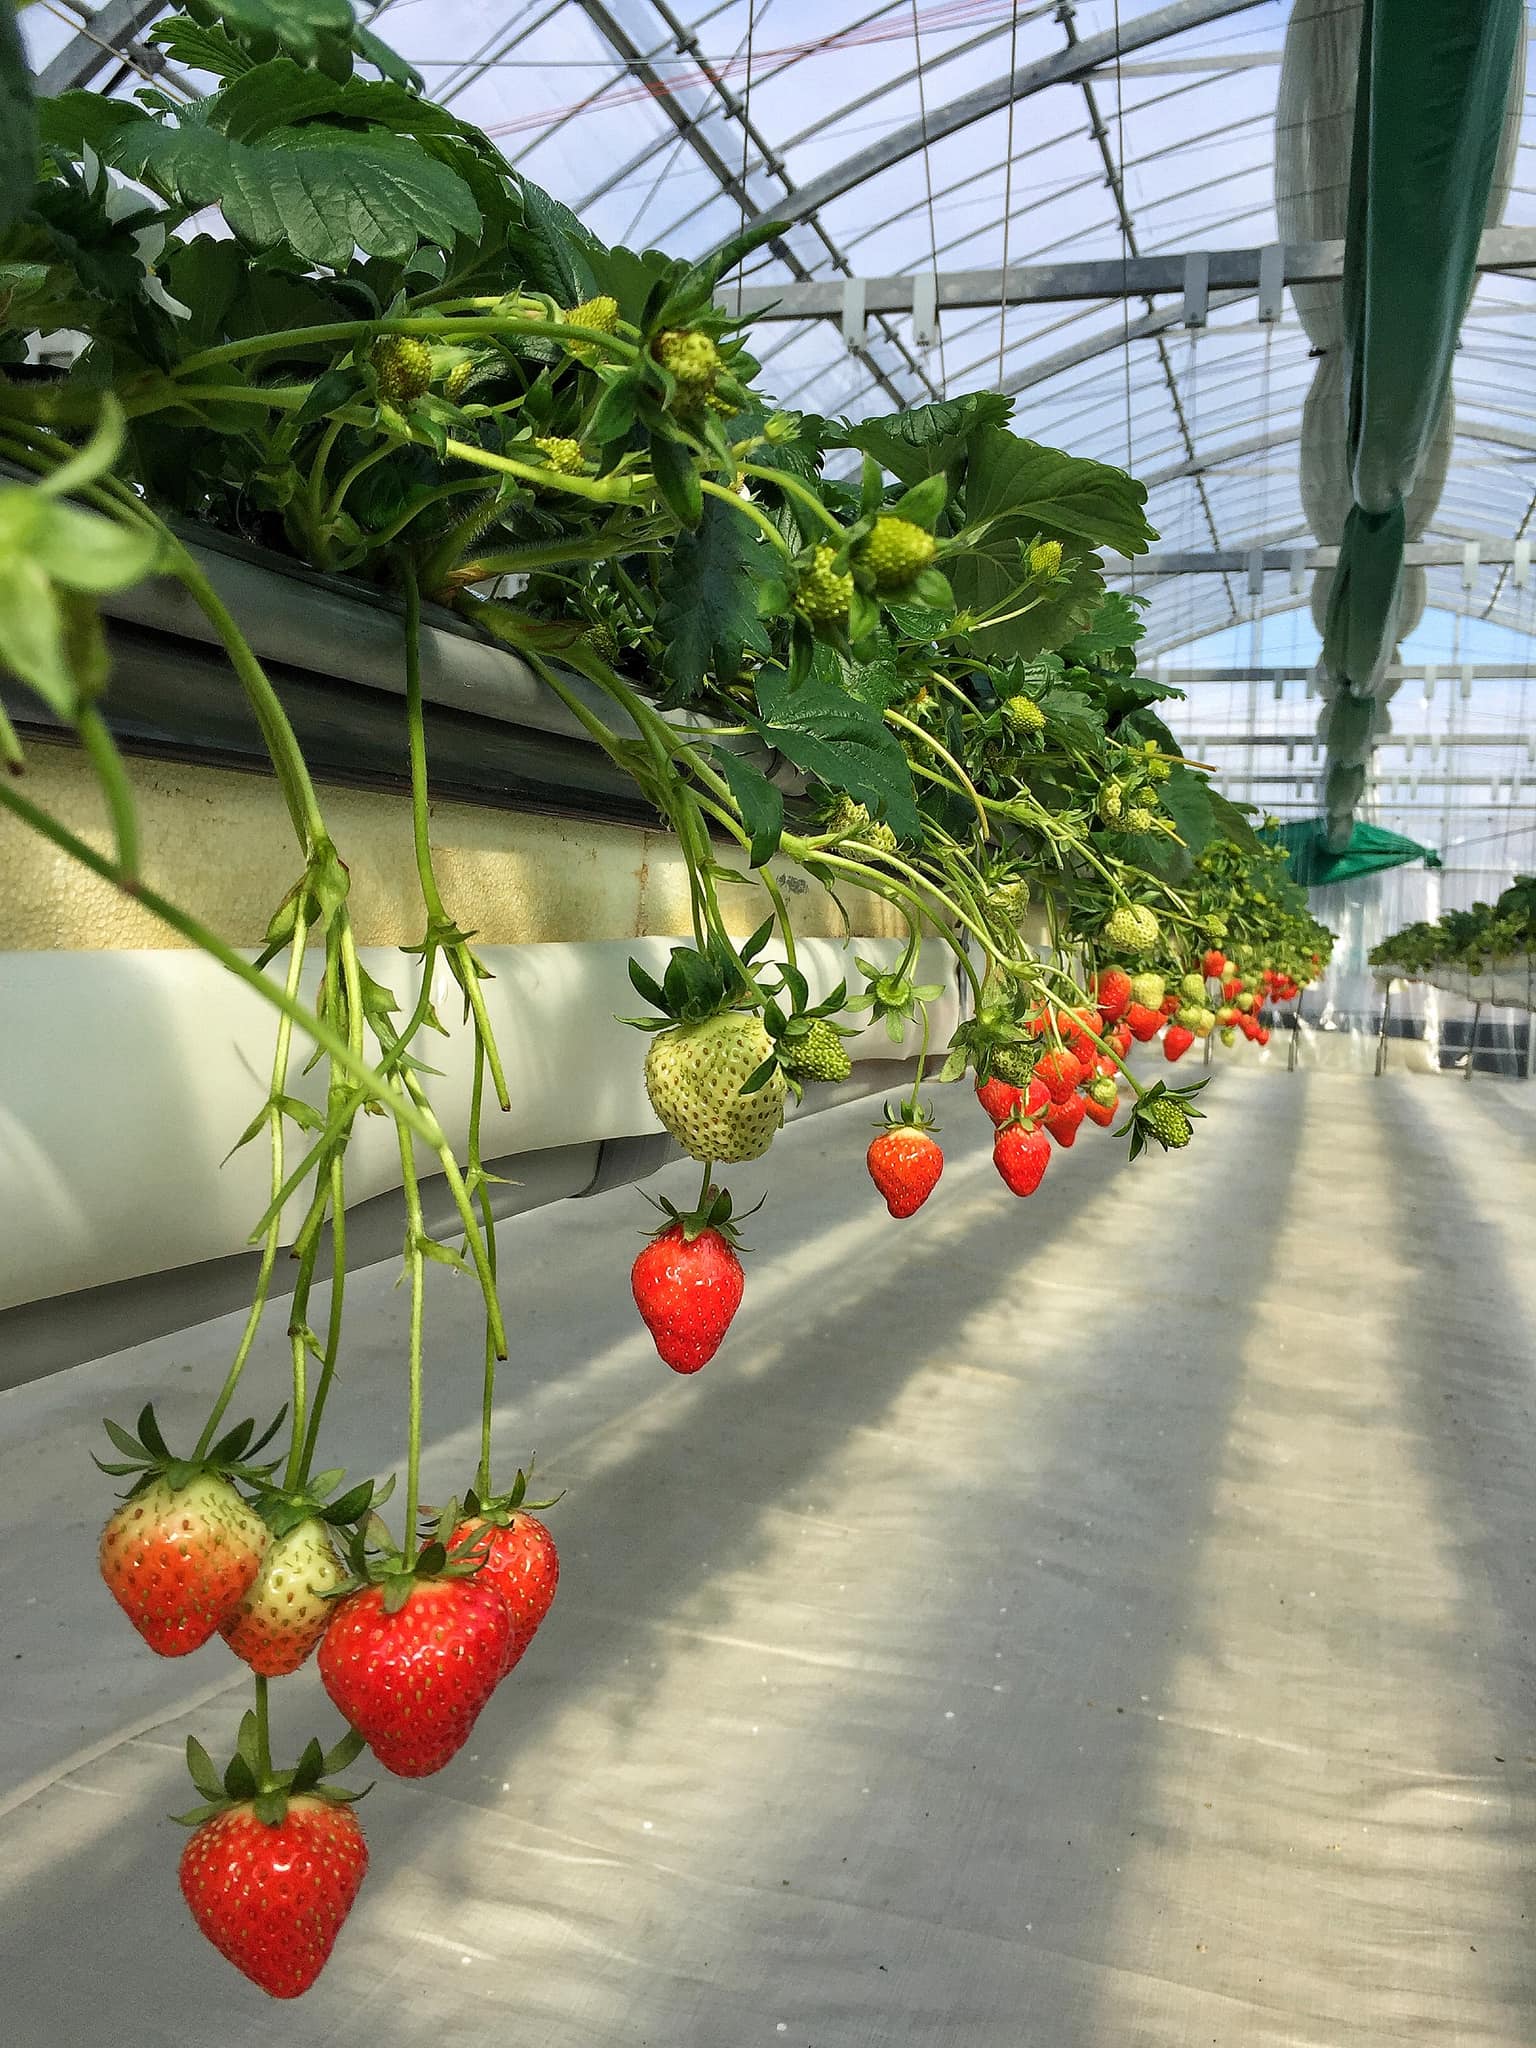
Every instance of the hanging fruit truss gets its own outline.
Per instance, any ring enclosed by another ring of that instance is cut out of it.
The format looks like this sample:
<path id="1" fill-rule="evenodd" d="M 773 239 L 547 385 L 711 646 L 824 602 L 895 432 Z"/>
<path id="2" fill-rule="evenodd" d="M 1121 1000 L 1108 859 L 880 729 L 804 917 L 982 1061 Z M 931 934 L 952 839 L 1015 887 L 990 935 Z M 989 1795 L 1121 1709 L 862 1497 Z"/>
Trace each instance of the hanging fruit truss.
<path id="1" fill-rule="evenodd" d="M 526 1486 L 493 1470 L 494 1371 L 508 1350 L 481 1133 L 507 1088 L 481 994 L 482 968 L 433 871 L 419 649 L 423 605 L 446 606 L 528 663 L 667 823 L 687 863 L 693 932 L 658 983 L 634 967 L 654 1110 L 703 1170 L 696 1208 L 665 1217 L 631 1274 L 635 1299 L 669 1365 L 696 1371 L 721 1344 L 744 1287 L 722 1167 L 766 1151 L 790 1094 L 847 1075 L 846 1033 L 878 1019 L 899 1044 L 942 991 L 917 977 L 921 942 L 943 941 L 972 1000 L 936 1081 L 974 1079 L 1007 1189 L 1026 1197 L 1084 1120 L 1118 1127 L 1132 1153 L 1190 1142 L 1196 1092 L 1131 1074 L 1128 1047 L 1162 1033 L 1166 1060 L 1302 985 L 1327 957 L 1328 939 L 1269 878 L 1250 827 L 1181 753 L 1153 707 L 1170 692 L 1136 675 L 1137 608 L 1104 587 L 1099 549 L 1139 554 L 1152 537 L 1132 478 L 1020 437 L 1005 398 L 986 391 L 856 424 L 775 411 L 716 285 L 771 229 L 690 264 L 604 246 L 449 111 L 335 0 L 200 0 L 150 32 L 171 60 L 221 81 L 203 101 L 74 92 L 33 104 L 9 7 L 0 30 L 0 666 L 76 736 L 98 779 L 112 831 L 104 851 L 33 798 L 20 732 L 0 709 L 0 806 L 257 992 L 275 1019 L 269 1096 L 244 1137 L 271 1155 L 255 1298 L 198 1442 L 174 1451 L 148 1408 L 103 1466 L 129 1485 L 102 1538 L 102 1574 L 152 1650 L 183 1656 L 219 1634 L 255 1674 L 255 1699 L 226 1767 L 188 1744 L 198 1795 L 181 1883 L 199 1927 L 236 1966 L 277 1997 L 301 1994 L 322 1968 L 367 1866 L 361 1830 L 335 1777 L 362 1752 L 405 1777 L 440 1769 L 527 1648 L 556 1590 L 557 1553 Z M 107 720 L 110 659 L 96 599 L 150 577 L 173 578 L 204 612 L 258 721 L 294 834 L 294 878 L 254 963 L 145 881 L 134 797 Z M 278 692 L 182 536 L 208 524 L 397 596 L 422 933 L 392 990 L 365 973 L 349 912 L 347 864 Z M 403 1500 L 392 1532 L 381 1493 L 320 1464 L 327 1403 L 344 1342 L 348 1141 L 363 1111 L 387 1116 L 398 1135 L 409 1300 Z M 428 1262 L 459 1268 L 485 1297 L 485 1387 L 480 1458 L 457 1500 L 428 1509 L 418 1493 Z M 909 935 L 901 957 L 813 1004 L 772 860 L 895 906 Z M 266 1433 L 228 1421 L 295 1203 L 291 1403 Z M 476 1051 L 467 1151 L 458 1157 L 434 1111 L 421 1044 L 440 967 L 459 986 Z M 923 1062 L 868 1153 L 892 1216 L 912 1216 L 941 1176 Z M 266 1686 L 311 1656 L 348 1730 L 284 1768 L 269 1752 Z M 741 881 L 726 849 L 761 882 L 774 914 L 747 944 L 730 936 L 719 893 Z M 458 1216 L 453 1243 L 428 1233 L 421 1174 L 441 1173 Z M 85 337 L 67 371 L 32 361 L 31 335 Z M 292 1062 L 313 1056 L 326 1080 L 321 1111 L 290 1092 Z M 776 755 L 800 772 L 794 795 L 769 776 Z M 300 997 L 308 957 L 322 963 L 314 1006 Z"/>

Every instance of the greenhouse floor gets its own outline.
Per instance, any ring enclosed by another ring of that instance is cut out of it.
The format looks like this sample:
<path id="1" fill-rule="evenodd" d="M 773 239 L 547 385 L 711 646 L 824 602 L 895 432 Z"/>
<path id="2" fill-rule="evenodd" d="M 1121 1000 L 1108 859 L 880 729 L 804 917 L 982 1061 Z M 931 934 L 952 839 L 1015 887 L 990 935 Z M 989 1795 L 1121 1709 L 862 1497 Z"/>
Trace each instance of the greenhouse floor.
<path id="1" fill-rule="evenodd" d="M 200 1942 L 175 1891 L 186 1733 L 225 1754 L 246 1690 L 223 1646 L 168 1664 L 142 1650 L 95 1580 L 94 1537 L 108 1489 L 87 1461 L 103 1411 L 127 1420 L 153 1394 L 169 1434 L 192 1427 L 232 1344 L 232 1318 L 0 1397 L 0 1573 L 4 1573 L 0 2031 L 19 2048 L 183 2048 L 183 2043 L 673 2048 L 1282 2048 L 1526 2048 L 1536 2005 L 1536 1654 L 1534 1650 L 1536 1085 L 1271 1073 L 1219 1076 L 1191 1152 L 1125 1168 L 1123 1146 L 1088 1129 L 1027 1206 L 1002 1191 L 969 1103 L 951 1110 L 944 1183 L 919 1219 L 890 1223 L 862 1175 L 868 1105 L 805 1122 L 734 1182 L 742 1208 L 770 1178 L 737 1333 L 699 1379 L 676 1379 L 656 1361 L 626 1293 L 642 1205 L 634 1190 L 527 1216 L 501 1232 L 515 1347 L 502 1430 L 509 1455 L 538 1447 L 565 1569 L 553 1616 L 459 1759 L 434 1780 L 381 1783 L 362 1808 L 374 1864 L 331 1965 L 312 1994 L 280 2014 Z M 391 1459 L 406 1303 L 382 1267 L 355 1281 L 369 1345 L 350 1356 L 331 1443 L 359 1474 Z M 471 1419 L 480 1335 L 468 1285 L 434 1272 L 430 1428 Z M 277 1688 L 285 1748 L 336 1723 L 311 1676 Z M 470 1431 L 433 1441 L 429 1499 L 470 1477 Z M 281 1314 L 252 1376 L 259 1411 L 281 1399 Z"/>

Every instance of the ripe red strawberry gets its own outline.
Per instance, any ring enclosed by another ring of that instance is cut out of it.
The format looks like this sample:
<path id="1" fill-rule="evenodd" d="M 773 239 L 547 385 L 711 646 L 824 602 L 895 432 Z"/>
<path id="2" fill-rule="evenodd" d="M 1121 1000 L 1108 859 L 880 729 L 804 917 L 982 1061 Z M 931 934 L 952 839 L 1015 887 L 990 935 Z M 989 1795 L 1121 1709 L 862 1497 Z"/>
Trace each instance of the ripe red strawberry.
<path id="1" fill-rule="evenodd" d="M 1077 1061 L 1084 1077 L 1091 1074 L 1099 1054 L 1097 1044 L 1083 1032 L 1079 1032 L 1068 1041 L 1068 1048 Z"/>
<path id="2" fill-rule="evenodd" d="M 1051 1146 L 1043 1130 L 1027 1119 L 1004 1124 L 996 1133 L 993 1154 L 994 1163 L 1003 1181 L 1015 1195 L 1026 1197 L 1033 1194 L 1040 1184 L 1051 1158 Z"/>
<path id="3" fill-rule="evenodd" d="M 554 1600 L 559 1578 L 559 1561 L 555 1543 L 547 1527 L 532 1514 L 515 1509 L 505 1521 L 474 1515 L 460 1520 L 451 1533 L 450 1548 L 455 1550 L 465 1539 L 475 1538 L 475 1551 L 484 1551 L 484 1559 L 475 1583 L 491 1586 L 501 1594 L 513 1623 L 504 1675 L 518 1664 Z"/>
<path id="4" fill-rule="evenodd" d="M 1183 999 L 1177 991 L 1170 991 L 1164 998 L 1161 1005 L 1161 1011 L 1164 1017 L 1174 1015 L 1181 1006 Z"/>
<path id="5" fill-rule="evenodd" d="M 1236 996 L 1244 991 L 1244 983 L 1233 975 L 1223 982 L 1222 993 L 1228 1003 L 1235 1002 Z"/>
<path id="6" fill-rule="evenodd" d="M 241 1973 L 275 1998 L 295 1998 L 311 1987 L 326 1962 L 367 1871 L 368 1855 L 362 1828 L 350 1808 L 321 1796 L 289 1796 L 283 1818 L 273 1825 L 258 1819 L 254 1803 L 241 1802 L 215 1814 L 196 1829 L 183 1850 L 179 1871 L 181 1891 L 201 1932 Z"/>
<path id="7" fill-rule="evenodd" d="M 1269 1027 L 1259 1026 L 1254 1035 L 1257 1043 L 1263 1046 L 1269 1042 L 1270 1032 Z"/>
<path id="8" fill-rule="evenodd" d="M 1181 1025 L 1169 1024 L 1164 1034 L 1164 1055 L 1166 1060 L 1174 1062 L 1182 1058 L 1194 1042 L 1194 1033 Z"/>
<path id="9" fill-rule="evenodd" d="M 1224 973 L 1226 966 L 1225 956 L 1220 950 L 1210 949 L 1204 955 L 1202 965 L 1203 974 L 1207 979 L 1220 978 Z"/>
<path id="10" fill-rule="evenodd" d="M 286 1675 L 299 1669 L 324 1634 L 334 1604 L 327 1596 L 341 1586 L 347 1577 L 322 1520 L 310 1517 L 269 1543 L 255 1579 L 232 1613 L 220 1623 L 220 1631 L 233 1652 L 258 1673 L 267 1677 Z"/>
<path id="11" fill-rule="evenodd" d="M 975 1090 L 977 1100 L 995 1125 L 1000 1124 L 1022 1104 L 1024 1098 L 1022 1090 L 992 1075 L 984 1082 L 978 1082 Z"/>
<path id="12" fill-rule="evenodd" d="M 475 1577 L 412 1578 L 404 1584 L 404 1601 L 391 1612 L 388 1604 L 402 1587 L 400 1577 L 363 1587 L 337 1603 L 319 1648 L 317 1663 L 326 1694 L 369 1744 L 379 1763 L 398 1776 L 421 1777 L 441 1769 L 465 1743 L 482 1708 L 507 1668 L 512 1635 L 511 1614 L 499 1590 Z"/>
<path id="13" fill-rule="evenodd" d="M 1107 1041 L 1119 1058 L 1123 1059 L 1129 1051 L 1133 1035 L 1128 1024 L 1123 1021 L 1111 1032 L 1106 1034 Z"/>
<path id="14" fill-rule="evenodd" d="M 1113 1124 L 1119 1114 L 1119 1107 L 1116 1101 L 1102 1102 L 1089 1093 L 1083 1097 L 1085 1115 L 1099 1127 L 1107 1128 Z"/>
<path id="15" fill-rule="evenodd" d="M 730 1220 L 730 1196 L 724 1191 L 710 1195 L 699 1209 L 684 1216 L 663 1202 L 670 1220 L 638 1255 L 631 1272 L 632 1294 L 662 1359 L 676 1372 L 690 1374 L 701 1369 L 716 1353 L 740 1305 L 744 1289 L 744 1277 Z"/>
<path id="16" fill-rule="evenodd" d="M 865 1160 L 870 1176 L 894 1218 L 907 1218 L 923 1205 L 938 1182 L 943 1169 L 943 1155 L 921 1111 L 903 1103 L 901 1120 L 882 1126 L 868 1148 Z"/>
<path id="17" fill-rule="evenodd" d="M 1083 1077 L 1083 1067 L 1072 1052 L 1064 1050 L 1045 1053 L 1037 1064 L 1036 1077 L 1043 1082 L 1053 1102 L 1060 1103 L 1069 1098 Z"/>
<path id="18" fill-rule="evenodd" d="M 268 1533 L 259 1518 L 228 1480 L 204 1469 L 181 1485 L 173 1485 L 166 1471 L 159 1471 L 112 1514 L 103 1530 L 99 1552 L 100 1569 L 107 1587 L 149 1646 L 163 1656 L 182 1656 L 201 1647 L 236 1609 L 259 1573 Z"/>
<path id="19" fill-rule="evenodd" d="M 1128 1008 L 1125 1021 L 1132 1036 L 1140 1042 L 1146 1042 L 1155 1036 L 1163 1021 L 1161 1011 L 1148 1008 L 1144 1005 L 1132 1003 Z"/>
<path id="20" fill-rule="evenodd" d="M 1044 1115 L 1045 1126 L 1051 1137 L 1064 1149 L 1073 1145 L 1086 1113 L 1086 1105 L 1082 1095 L 1074 1092 L 1061 1102 L 1053 1102 Z"/>

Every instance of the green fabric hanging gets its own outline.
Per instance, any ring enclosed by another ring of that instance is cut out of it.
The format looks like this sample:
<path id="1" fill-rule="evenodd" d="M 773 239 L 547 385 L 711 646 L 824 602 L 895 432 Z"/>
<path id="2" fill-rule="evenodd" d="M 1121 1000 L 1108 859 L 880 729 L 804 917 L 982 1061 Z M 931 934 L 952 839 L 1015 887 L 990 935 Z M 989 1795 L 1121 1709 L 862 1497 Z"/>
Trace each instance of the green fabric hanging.
<path id="1" fill-rule="evenodd" d="M 1394 650 L 1404 550 L 1404 501 L 1424 461 L 1449 382 L 1457 338 L 1471 291 L 1524 14 L 1521 0 L 1365 0 L 1355 116 L 1343 286 L 1344 334 L 1350 354 L 1349 454 L 1354 506 L 1347 517 L 1325 625 L 1323 659 L 1339 703 L 1370 698 Z M 1371 746 L 1371 720 L 1330 721 L 1326 809 L 1328 844 L 1338 853 L 1346 846 Z"/>
<path id="2" fill-rule="evenodd" d="M 1261 836 L 1286 849 L 1292 879 L 1304 887 L 1322 886 L 1422 859 L 1429 868 L 1440 866 L 1439 854 L 1401 835 L 1361 822 L 1354 822 L 1345 851 L 1330 851 L 1323 818 L 1283 824 L 1266 830 Z"/>

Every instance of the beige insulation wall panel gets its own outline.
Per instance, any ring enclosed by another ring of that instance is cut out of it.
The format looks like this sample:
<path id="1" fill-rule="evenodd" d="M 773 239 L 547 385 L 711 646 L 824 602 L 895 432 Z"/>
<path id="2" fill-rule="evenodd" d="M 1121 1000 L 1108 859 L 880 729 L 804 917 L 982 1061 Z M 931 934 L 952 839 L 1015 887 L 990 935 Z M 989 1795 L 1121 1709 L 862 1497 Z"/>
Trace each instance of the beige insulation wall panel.
<path id="1" fill-rule="evenodd" d="M 449 912 L 484 945 L 574 942 L 637 936 L 685 937 L 691 930 L 686 869 L 669 834 L 443 801 L 432 808 L 433 859 Z M 223 768 L 135 759 L 127 763 L 141 815 L 146 881 L 233 945 L 258 947 L 273 911 L 299 876 L 301 861 L 276 783 L 259 775 Z M 17 820 L 0 817 L 0 950 L 159 948 L 181 943 L 146 908 L 83 870 Z M 321 791 L 326 820 L 351 876 L 351 910 L 360 944 L 387 947 L 418 943 L 424 917 L 414 863 L 409 806 L 404 794 L 333 787 Z M 103 808 L 88 766 L 71 746 L 31 745 L 26 794 L 104 852 L 110 847 Z M 797 928 L 808 936 L 841 937 L 842 918 L 829 896 L 794 870 L 783 872 Z M 771 908 L 759 886 L 722 889 L 719 900 L 729 928 L 745 936 Z M 888 904 L 852 890 L 844 898 L 857 933 L 897 937 L 904 928 Z"/>

